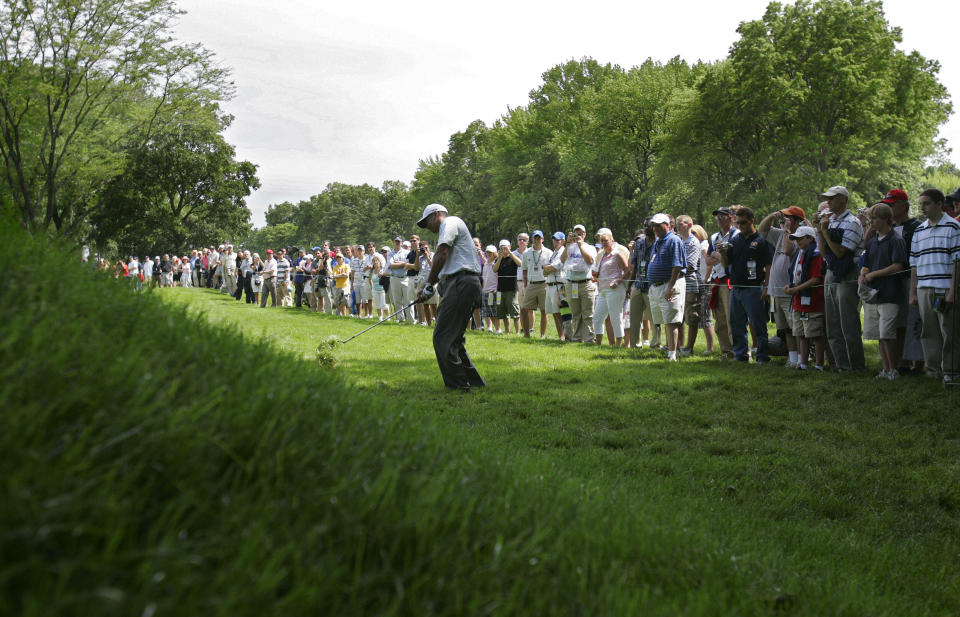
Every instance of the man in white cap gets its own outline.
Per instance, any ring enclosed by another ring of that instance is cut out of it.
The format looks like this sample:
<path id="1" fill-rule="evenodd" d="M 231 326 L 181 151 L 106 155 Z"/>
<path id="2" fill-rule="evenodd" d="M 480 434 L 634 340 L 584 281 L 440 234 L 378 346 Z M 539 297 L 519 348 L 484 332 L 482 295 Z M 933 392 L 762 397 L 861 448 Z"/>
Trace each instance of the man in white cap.
<path id="1" fill-rule="evenodd" d="M 825 282 L 825 314 L 828 340 L 838 371 L 862 371 L 866 368 L 862 341 L 856 263 L 863 251 L 863 229 L 860 222 L 847 208 L 849 193 L 844 186 L 832 186 L 820 196 L 828 203 L 828 209 L 822 213 L 817 230 L 820 249 L 827 267 Z"/>
<path id="2" fill-rule="evenodd" d="M 475 308 L 481 304 L 481 267 L 471 235 L 465 223 L 458 217 L 448 215 L 447 209 L 439 204 L 427 205 L 416 225 L 438 234 L 437 244 L 427 285 L 418 293 L 417 302 L 424 302 L 435 293 L 434 286 L 438 281 L 442 289 L 443 300 L 440 304 L 433 336 L 434 349 L 444 382 L 448 388 L 468 391 L 473 387 L 481 387 L 487 385 L 473 365 L 465 348 L 465 330 Z"/>
<path id="3" fill-rule="evenodd" d="M 223 266 L 225 287 L 228 295 L 233 295 L 237 290 L 237 270 L 236 255 L 231 244 L 227 244 L 225 252 L 221 259 Z"/>
<path id="4" fill-rule="evenodd" d="M 562 251 L 561 259 L 566 280 L 565 290 L 571 316 L 570 341 L 588 343 L 594 343 L 593 321 L 594 308 L 597 292 L 597 288 L 590 275 L 590 271 L 596 258 L 596 249 L 584 241 L 586 229 L 583 225 L 577 224 L 567 239 Z"/>
<path id="5" fill-rule="evenodd" d="M 530 332 L 533 328 L 533 317 L 535 309 L 540 311 L 540 338 L 545 338 L 547 322 L 546 317 L 546 297 L 547 293 L 546 276 L 543 268 L 549 264 L 554 252 L 543 244 L 544 238 L 543 232 L 539 229 L 532 232 L 533 247 L 528 249 L 523 253 L 522 260 L 523 279 L 526 283 L 526 288 L 521 306 L 521 321 L 524 337 L 529 337 Z"/>

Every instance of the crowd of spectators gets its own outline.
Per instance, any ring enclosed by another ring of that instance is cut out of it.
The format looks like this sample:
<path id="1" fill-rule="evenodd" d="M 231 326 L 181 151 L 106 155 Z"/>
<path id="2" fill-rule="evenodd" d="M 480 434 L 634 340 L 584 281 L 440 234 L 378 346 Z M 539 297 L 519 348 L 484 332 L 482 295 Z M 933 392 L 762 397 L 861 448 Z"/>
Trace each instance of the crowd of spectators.
<path id="1" fill-rule="evenodd" d="M 777 331 L 775 352 L 787 355 L 786 367 L 802 370 L 866 371 L 862 340 L 878 340 L 881 362 L 876 378 L 892 380 L 905 375 L 926 375 L 951 383 L 958 379 L 958 367 L 956 287 L 960 265 L 960 189 L 949 195 L 929 188 L 917 200 L 922 217 L 912 217 L 907 193 L 894 188 L 878 203 L 854 213 L 848 207 L 849 191 L 836 185 L 824 191 L 815 210 L 790 205 L 757 221 L 752 208 L 734 205 L 711 213 L 717 229 L 710 235 L 688 215 L 658 214 L 649 217 L 626 244 L 617 243 L 610 228 L 599 228 L 588 242 L 586 227 L 578 224 L 568 231 L 519 233 L 514 248 L 509 238 L 484 246 L 478 237 L 473 241 L 482 265 L 483 304 L 474 312 L 471 328 L 496 334 L 515 334 L 545 338 L 551 321 L 559 341 L 602 344 L 605 335 L 610 345 L 662 348 L 669 362 L 691 355 L 701 329 L 705 338 L 705 353 L 743 362 L 768 363 L 772 351 L 766 325 L 772 321 Z M 285 306 L 369 319 L 391 317 L 401 323 L 432 326 L 440 296 L 420 305 L 413 302 L 429 275 L 433 256 L 430 245 L 415 234 L 378 249 L 374 243 L 331 248 L 329 241 L 309 249 L 292 248 L 265 251 L 265 257 L 225 244 L 179 257 L 165 256 L 117 263 L 113 273 L 141 284 L 210 287 L 260 306 Z"/>

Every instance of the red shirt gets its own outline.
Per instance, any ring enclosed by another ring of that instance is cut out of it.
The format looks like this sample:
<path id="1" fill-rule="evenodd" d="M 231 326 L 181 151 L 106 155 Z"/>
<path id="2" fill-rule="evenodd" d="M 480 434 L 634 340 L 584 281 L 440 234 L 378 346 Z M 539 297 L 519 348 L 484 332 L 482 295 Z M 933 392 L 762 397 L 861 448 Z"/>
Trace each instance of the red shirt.
<path id="1" fill-rule="evenodd" d="M 794 311 L 814 313 L 824 312 L 823 259 L 820 254 L 814 254 L 808 272 L 807 280 L 818 277 L 822 280 L 812 288 L 809 297 L 797 292 L 793 297 L 793 307 Z M 794 273 L 794 286 L 798 286 L 801 282 L 803 267 L 804 251 L 800 251 Z"/>

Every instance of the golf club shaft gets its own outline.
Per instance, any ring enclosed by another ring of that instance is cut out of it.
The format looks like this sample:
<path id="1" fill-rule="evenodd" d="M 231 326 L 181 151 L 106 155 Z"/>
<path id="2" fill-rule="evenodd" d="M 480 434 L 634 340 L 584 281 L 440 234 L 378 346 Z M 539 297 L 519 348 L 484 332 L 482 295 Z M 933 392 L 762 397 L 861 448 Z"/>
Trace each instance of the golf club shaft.
<path id="1" fill-rule="evenodd" d="M 404 311 L 412 306 L 417 302 L 415 300 L 403 307 L 374 324 L 368 327 L 347 339 L 341 342 L 342 345 L 370 330 L 376 327 L 389 320 L 398 314 Z"/>

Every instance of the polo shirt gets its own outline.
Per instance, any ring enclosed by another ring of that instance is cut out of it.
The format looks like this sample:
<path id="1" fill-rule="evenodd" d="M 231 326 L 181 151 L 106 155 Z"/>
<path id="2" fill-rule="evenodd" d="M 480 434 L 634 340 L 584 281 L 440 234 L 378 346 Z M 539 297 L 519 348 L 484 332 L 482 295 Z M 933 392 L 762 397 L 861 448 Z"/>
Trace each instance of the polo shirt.
<path id="1" fill-rule="evenodd" d="M 343 289 L 349 288 L 349 277 L 335 278 L 340 275 L 349 275 L 351 271 L 349 263 L 344 261 L 332 267 L 336 288 Z"/>
<path id="2" fill-rule="evenodd" d="M 687 294 L 694 294 L 699 292 L 699 268 L 701 256 L 701 248 L 699 240 L 691 233 L 683 242 L 685 251 L 686 265 L 685 288 Z"/>
<path id="3" fill-rule="evenodd" d="M 960 260 L 960 223 L 945 213 L 938 222 L 931 226 L 929 220 L 925 220 L 914 232 L 910 249 L 910 266 L 916 269 L 917 288 L 928 288 L 949 289 L 955 262 Z"/>
<path id="4" fill-rule="evenodd" d="M 436 246 L 445 245 L 449 246 L 449 252 L 441 270 L 438 274 L 438 280 L 445 281 L 449 277 L 462 271 L 474 273 L 479 276 L 481 272 L 481 266 L 473 240 L 465 223 L 460 217 L 449 215 L 444 218 L 439 227 Z"/>
<path id="5" fill-rule="evenodd" d="M 674 267 L 681 267 L 680 273 L 685 275 L 686 267 L 686 255 L 682 240 L 673 231 L 669 231 L 663 238 L 658 238 L 651 248 L 651 257 L 647 272 L 650 284 L 669 282 Z"/>
<path id="6" fill-rule="evenodd" d="M 755 231 L 748 236 L 743 233 L 737 235 L 727 252 L 727 258 L 729 265 L 731 284 L 738 286 L 758 286 L 763 284 L 765 279 L 764 267 L 770 264 L 770 253 L 766 241 L 759 232 Z M 750 262 L 753 262 L 752 275 L 751 274 Z"/>
<path id="7" fill-rule="evenodd" d="M 410 249 L 407 254 L 407 258 L 406 259 L 408 264 L 418 265 L 417 269 L 406 270 L 406 277 L 414 277 L 418 276 L 420 272 L 419 267 L 419 249 L 416 251 Z"/>
<path id="8" fill-rule="evenodd" d="M 904 240 L 897 234 L 891 230 L 882 239 L 874 235 L 867 244 L 863 260 L 863 266 L 871 272 L 885 268 L 894 263 L 901 263 L 906 267 L 908 259 Z M 904 291 L 903 280 L 902 276 L 893 275 L 877 278 L 870 282 L 868 286 L 879 291 L 869 303 L 874 304 L 882 304 L 891 303 L 902 304 Z"/>

